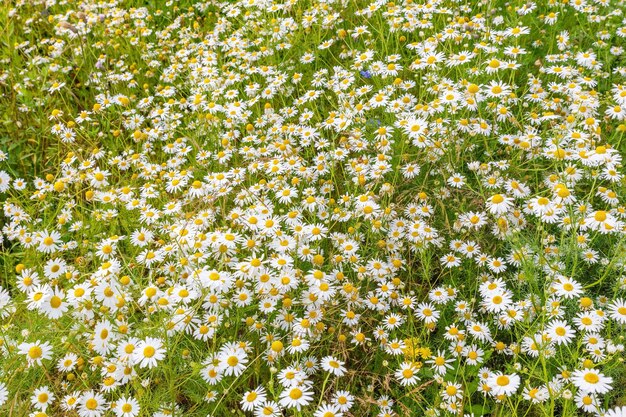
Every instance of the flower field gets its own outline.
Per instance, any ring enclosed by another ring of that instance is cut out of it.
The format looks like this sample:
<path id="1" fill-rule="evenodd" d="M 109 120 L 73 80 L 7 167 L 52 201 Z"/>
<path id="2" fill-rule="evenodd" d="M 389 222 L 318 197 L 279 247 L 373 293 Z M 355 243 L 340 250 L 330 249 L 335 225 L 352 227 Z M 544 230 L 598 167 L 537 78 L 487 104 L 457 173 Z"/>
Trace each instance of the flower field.
<path id="1" fill-rule="evenodd" d="M 0 416 L 15 417 L 362 417 L 509 416 L 626 417 L 626 169 L 626 6 L 621 0 L 223 0 L 13 0 L 0 8 Z"/>

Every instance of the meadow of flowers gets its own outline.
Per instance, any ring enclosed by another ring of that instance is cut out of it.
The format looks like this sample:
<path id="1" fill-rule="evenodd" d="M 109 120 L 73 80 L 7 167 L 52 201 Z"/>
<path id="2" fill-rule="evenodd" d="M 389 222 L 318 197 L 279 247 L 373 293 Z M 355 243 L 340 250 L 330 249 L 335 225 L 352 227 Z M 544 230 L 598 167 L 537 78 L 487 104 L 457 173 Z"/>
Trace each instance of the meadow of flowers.
<path id="1" fill-rule="evenodd" d="M 134 417 L 225 416 L 279 417 L 420 416 L 626 416 L 626 182 L 622 157 L 626 152 L 626 5 L 620 0 L 229 0 L 13 0 L 0 6 L 0 416 Z"/>

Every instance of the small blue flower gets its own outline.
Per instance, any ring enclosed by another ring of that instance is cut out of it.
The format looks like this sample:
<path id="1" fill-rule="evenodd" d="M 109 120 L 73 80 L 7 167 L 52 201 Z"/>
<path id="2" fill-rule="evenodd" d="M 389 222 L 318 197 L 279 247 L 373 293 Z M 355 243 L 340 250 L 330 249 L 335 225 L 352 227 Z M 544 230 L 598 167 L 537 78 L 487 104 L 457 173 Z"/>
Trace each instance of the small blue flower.
<path id="1" fill-rule="evenodd" d="M 371 78 L 372 76 L 371 72 L 368 70 L 361 70 L 360 73 L 361 76 L 367 79 Z"/>
<path id="2" fill-rule="evenodd" d="M 381 121 L 378 119 L 368 119 L 366 122 L 366 126 L 370 127 L 371 126 L 381 126 Z"/>

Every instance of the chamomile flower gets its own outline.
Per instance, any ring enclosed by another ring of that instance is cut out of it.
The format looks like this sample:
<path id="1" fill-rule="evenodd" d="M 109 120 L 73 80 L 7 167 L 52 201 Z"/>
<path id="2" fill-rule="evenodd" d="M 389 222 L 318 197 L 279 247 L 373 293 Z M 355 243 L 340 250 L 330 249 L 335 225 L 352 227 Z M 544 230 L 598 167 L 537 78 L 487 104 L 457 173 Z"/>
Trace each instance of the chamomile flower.
<path id="1" fill-rule="evenodd" d="M 146 367 L 151 368 L 156 367 L 158 362 L 164 359 L 166 351 L 161 340 L 156 338 L 149 337 L 144 340 L 139 342 L 133 353 L 133 361 L 142 368 Z"/>
<path id="2" fill-rule="evenodd" d="M 547 388 L 543 387 L 534 387 L 526 386 L 523 391 L 522 396 L 525 400 L 532 402 L 534 404 L 539 404 L 545 402 L 549 397 L 549 392 Z"/>
<path id="3" fill-rule="evenodd" d="M 465 358 L 466 363 L 470 365 L 477 365 L 483 362 L 484 352 L 482 349 L 475 345 L 471 345 L 463 347 L 462 354 Z"/>
<path id="4" fill-rule="evenodd" d="M 491 389 L 491 393 L 496 396 L 502 395 L 506 396 L 510 396 L 516 392 L 519 387 L 520 383 L 520 377 L 515 374 L 506 374 L 499 372 L 494 373 L 487 379 L 487 383 Z"/>
<path id="5" fill-rule="evenodd" d="M 243 410 L 246 411 L 251 411 L 265 403 L 267 398 L 266 392 L 264 388 L 260 386 L 253 390 L 248 391 L 244 394 L 240 403 Z"/>
<path id="6" fill-rule="evenodd" d="M 603 210 L 597 210 L 585 218 L 584 222 L 581 226 L 582 230 L 589 229 L 598 231 L 601 233 L 612 233 L 616 231 L 618 227 L 621 227 L 622 223 L 615 218 L 611 213 Z"/>
<path id="7" fill-rule="evenodd" d="M 322 359 L 321 363 L 322 369 L 323 369 L 333 375 L 339 377 L 344 375 L 348 370 L 344 367 L 345 363 L 336 358 L 332 356 L 327 356 Z"/>
<path id="8" fill-rule="evenodd" d="M 575 335 L 575 332 L 567 322 L 560 320 L 556 320 L 551 322 L 547 328 L 547 332 L 550 337 L 552 341 L 558 345 L 565 344 L 569 344 Z"/>
<path id="9" fill-rule="evenodd" d="M 0 407 L 4 405 L 7 401 L 9 396 L 9 392 L 5 383 L 4 382 L 0 382 Z"/>
<path id="10" fill-rule="evenodd" d="M 558 296 L 568 299 L 574 298 L 578 296 L 582 293 L 582 286 L 576 281 L 570 278 L 564 277 L 552 286 Z"/>
<path id="11" fill-rule="evenodd" d="M 426 364 L 429 364 L 434 370 L 437 374 L 444 375 L 449 369 L 453 369 L 451 363 L 455 361 L 454 359 L 445 357 L 445 353 L 439 350 L 436 355 L 426 361 Z"/>
<path id="12" fill-rule="evenodd" d="M 609 309 L 609 317 L 613 320 L 622 325 L 626 323 L 626 301 L 620 298 L 614 301 L 610 304 Z"/>
<path id="13" fill-rule="evenodd" d="M 38 388 L 33 391 L 33 395 L 31 397 L 31 404 L 36 408 L 41 410 L 45 412 L 48 407 L 54 402 L 55 396 L 46 385 Z"/>
<path id="14" fill-rule="evenodd" d="M 231 347 L 220 351 L 218 358 L 220 362 L 220 372 L 227 376 L 237 376 L 241 375 L 247 366 L 248 359 L 246 353 L 243 349 L 235 347 Z"/>
<path id="15" fill-rule="evenodd" d="M 99 417 L 103 415 L 108 405 L 104 397 L 99 393 L 94 392 L 92 389 L 83 393 L 80 398 L 78 402 L 78 413 L 80 417 Z"/>
<path id="16" fill-rule="evenodd" d="M 396 370 L 394 375 L 401 385 L 405 386 L 409 386 L 413 385 L 418 382 L 418 369 L 414 363 L 408 362 L 403 362 L 397 370 Z"/>
<path id="17" fill-rule="evenodd" d="M 282 414 L 282 410 L 278 403 L 271 401 L 266 401 L 257 407 L 254 412 L 254 417 L 278 417 Z"/>
<path id="18" fill-rule="evenodd" d="M 117 417 L 135 417 L 138 415 L 141 408 L 138 402 L 135 398 L 131 397 L 121 397 L 116 401 L 116 405 L 114 411 Z"/>
<path id="19" fill-rule="evenodd" d="M 339 406 L 334 404 L 323 404 L 315 410 L 314 417 L 341 417 L 344 415 L 341 411 Z"/>
<path id="20" fill-rule="evenodd" d="M 301 385 L 299 386 L 293 386 L 289 388 L 283 390 L 280 395 L 280 405 L 286 408 L 294 408 L 298 410 L 312 402 L 313 398 L 311 390 L 307 385 Z"/>
<path id="21" fill-rule="evenodd" d="M 610 391 L 613 379 L 593 369 L 586 369 L 582 370 L 577 370 L 572 373 L 572 383 L 583 392 L 598 394 L 603 394 Z"/>
<path id="22" fill-rule="evenodd" d="M 77 364 L 78 357 L 75 353 L 67 352 L 57 363 L 57 369 L 62 372 L 69 372 L 73 370 Z"/>
<path id="23" fill-rule="evenodd" d="M 47 360 L 52 358 L 52 347 L 47 341 L 41 342 L 38 339 L 36 342 L 32 343 L 25 342 L 20 344 L 18 347 L 18 352 L 26 357 L 29 367 L 32 366 L 37 365 L 41 366 L 43 360 Z"/>
<path id="24" fill-rule="evenodd" d="M 501 194 L 496 194 L 487 199 L 486 206 L 489 212 L 495 215 L 501 215 L 506 213 L 512 208 L 513 204 L 513 200 L 505 195 Z"/>
<path id="25" fill-rule="evenodd" d="M 626 415 L 626 407 L 615 407 L 615 408 L 608 410 L 604 413 L 601 415 L 604 417 L 625 417 Z"/>
<path id="26" fill-rule="evenodd" d="M 56 251 L 59 249 L 61 241 L 61 235 L 58 231 L 53 231 L 49 233 L 47 232 L 43 232 L 39 234 L 38 239 L 39 245 L 38 250 L 43 253 L 51 253 Z"/>
<path id="27" fill-rule="evenodd" d="M 343 390 L 339 390 L 334 393 L 332 402 L 337 405 L 341 412 L 345 412 L 351 409 L 354 403 L 355 399 L 353 395 L 348 391 Z"/>

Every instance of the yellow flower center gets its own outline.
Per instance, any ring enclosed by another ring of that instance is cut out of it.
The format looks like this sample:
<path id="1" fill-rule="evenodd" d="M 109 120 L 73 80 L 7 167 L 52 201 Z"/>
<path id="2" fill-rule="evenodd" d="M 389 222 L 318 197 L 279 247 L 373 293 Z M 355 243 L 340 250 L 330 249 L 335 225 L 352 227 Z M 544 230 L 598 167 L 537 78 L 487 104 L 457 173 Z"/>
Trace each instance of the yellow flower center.
<path id="1" fill-rule="evenodd" d="M 502 195 L 498 194 L 497 194 L 492 197 L 492 203 L 497 204 L 499 204 L 503 202 L 504 201 L 504 197 Z"/>
<path id="2" fill-rule="evenodd" d="M 153 357 L 154 356 L 156 352 L 155 348 L 151 346 L 148 346 L 144 348 L 143 353 L 144 357 L 149 358 Z"/>
<path id="3" fill-rule="evenodd" d="M 604 211 L 597 211 L 594 215 L 594 219 L 599 222 L 602 222 L 606 220 L 607 216 L 606 212 Z"/>
<path id="4" fill-rule="evenodd" d="M 93 410 L 97 409 L 98 405 L 98 401 L 93 398 L 89 398 L 85 403 L 85 407 L 89 410 Z"/>
<path id="5" fill-rule="evenodd" d="M 294 400 L 297 400 L 301 398 L 303 394 L 301 390 L 297 388 L 295 388 L 291 390 L 289 394 L 290 398 Z"/>
<path id="6" fill-rule="evenodd" d="M 590 373 L 585 374 L 584 379 L 587 383 L 593 384 L 597 384 L 599 382 L 599 378 L 597 374 L 593 373 L 590 372 Z"/>
<path id="7" fill-rule="evenodd" d="M 496 381 L 497 385 L 503 387 L 508 385 L 510 381 L 508 377 L 506 375 L 502 375 L 498 377 Z"/>
<path id="8" fill-rule="evenodd" d="M 37 359 L 42 356 L 42 349 L 38 346 L 34 346 L 30 348 L 28 352 L 28 356 L 32 359 Z"/>

